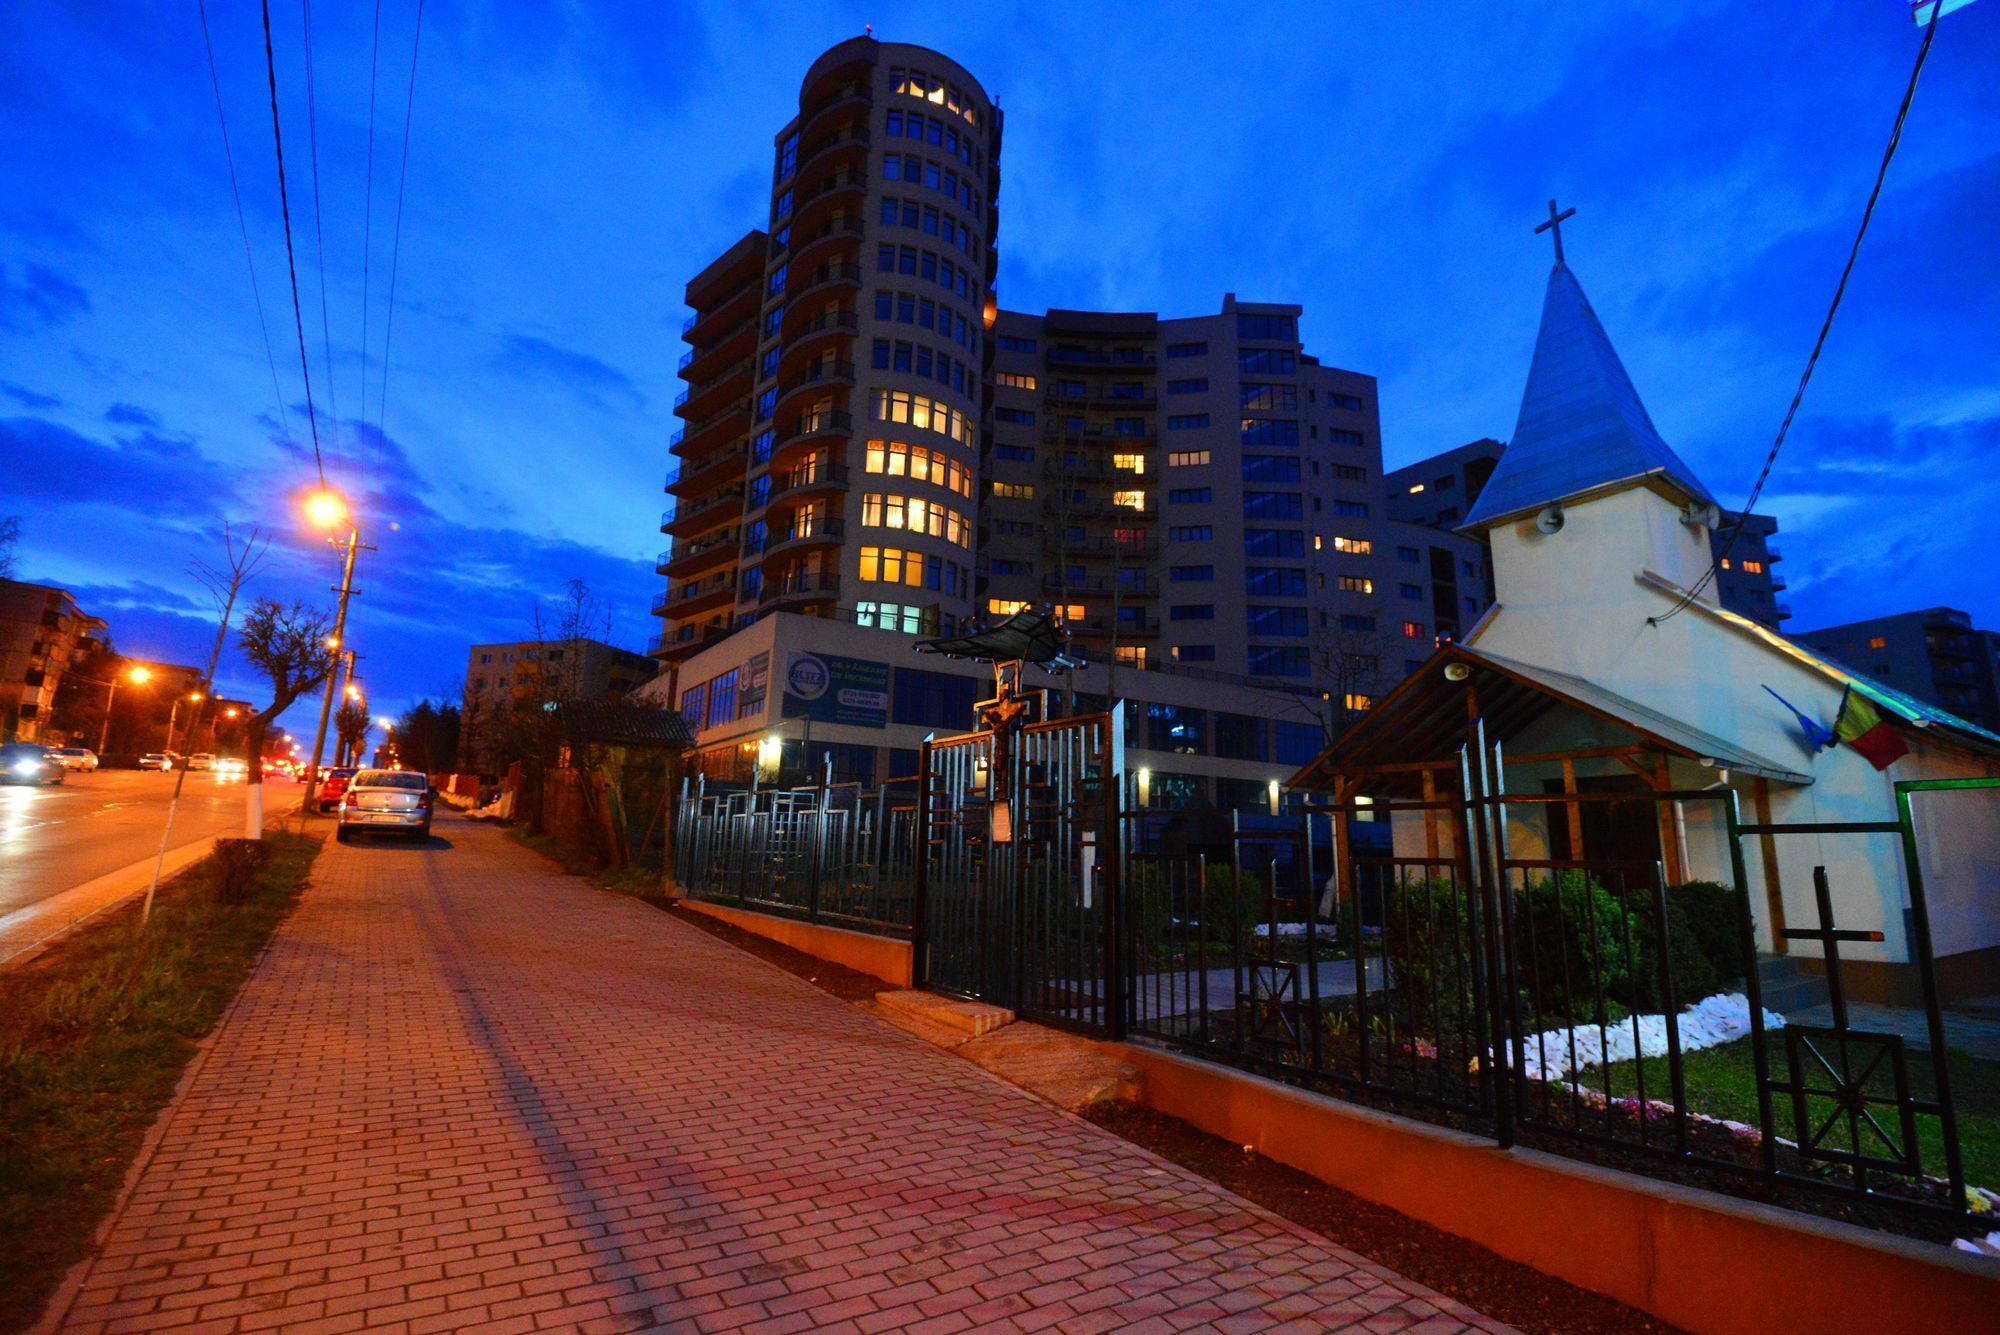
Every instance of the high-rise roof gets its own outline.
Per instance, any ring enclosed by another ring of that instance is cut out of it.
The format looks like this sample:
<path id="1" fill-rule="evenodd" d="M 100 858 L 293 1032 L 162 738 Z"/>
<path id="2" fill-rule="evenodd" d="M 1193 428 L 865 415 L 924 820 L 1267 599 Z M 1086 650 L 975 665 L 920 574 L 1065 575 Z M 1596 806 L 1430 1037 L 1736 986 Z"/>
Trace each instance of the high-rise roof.
<path id="1" fill-rule="evenodd" d="M 1703 504 L 1713 502 L 1708 490 L 1659 435 L 1581 287 L 1566 264 L 1559 262 L 1550 274 L 1540 328 L 1515 432 L 1500 462 L 1465 521 L 1466 527 L 1483 527 L 1549 504 L 1650 475 Z"/>

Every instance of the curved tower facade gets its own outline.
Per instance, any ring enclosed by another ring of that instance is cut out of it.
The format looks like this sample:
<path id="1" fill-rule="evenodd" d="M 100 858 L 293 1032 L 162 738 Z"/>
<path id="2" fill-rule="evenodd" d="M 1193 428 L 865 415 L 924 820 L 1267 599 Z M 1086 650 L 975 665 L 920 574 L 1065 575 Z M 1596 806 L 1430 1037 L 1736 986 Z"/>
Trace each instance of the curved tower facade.
<path id="1" fill-rule="evenodd" d="M 974 611 L 980 427 L 994 275 L 1001 119 L 978 82 L 954 61 L 926 48 L 857 38 L 833 47 L 812 64 L 800 87 L 797 115 L 775 135 L 768 226 L 741 239 L 690 284 L 682 429 L 673 447 L 680 464 L 668 487 L 677 500 L 661 525 L 676 541 L 659 562 L 671 585 L 656 610 L 666 618 L 662 655 L 681 658 L 767 611 L 780 609 L 912 632 L 938 633 Z"/>

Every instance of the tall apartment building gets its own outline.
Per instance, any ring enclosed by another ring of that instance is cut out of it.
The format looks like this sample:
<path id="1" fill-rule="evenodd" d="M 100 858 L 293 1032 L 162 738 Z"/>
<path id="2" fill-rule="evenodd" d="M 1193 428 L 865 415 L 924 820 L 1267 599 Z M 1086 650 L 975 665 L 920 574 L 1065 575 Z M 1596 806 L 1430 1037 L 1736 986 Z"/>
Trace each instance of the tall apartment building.
<path id="1" fill-rule="evenodd" d="M 657 566 L 670 582 L 655 611 L 665 619 L 661 656 L 680 659 L 763 613 L 779 609 L 932 632 L 950 629 L 978 607 L 974 568 L 981 420 L 986 401 L 1002 118 L 972 75 L 936 52 L 863 38 L 840 43 L 814 62 L 801 85 L 797 113 L 775 135 L 768 228 L 740 238 L 689 284 L 681 418 L 668 489 L 676 499 L 660 525 L 675 540 Z"/>
<path id="2" fill-rule="evenodd" d="M 1217 315 L 1162 319 L 1153 313 L 1000 312 L 994 328 L 993 423 L 983 471 L 981 558 L 983 610 L 996 615 L 1044 602 L 1063 608 L 1073 636 L 1092 659 L 1139 667 L 1190 663 L 1259 679 L 1341 682 L 1357 697 L 1375 692 L 1376 662 L 1365 673 L 1333 671 L 1328 656 L 1381 658 L 1385 616 L 1377 572 L 1381 541 L 1379 422 L 1373 378 L 1323 365 L 1299 345 L 1297 306 L 1245 303 L 1230 294 Z"/>
<path id="3" fill-rule="evenodd" d="M 12 580 L 0 580 L 0 740 L 57 741 L 45 732 L 63 675 L 106 628 L 106 621 L 83 614 L 70 592 L 57 587 Z"/>
<path id="4" fill-rule="evenodd" d="M 1931 607 L 1795 634 L 1797 639 L 1868 676 L 2000 733 L 2000 634 L 1975 628 L 1967 612 L 1947 607 Z"/>

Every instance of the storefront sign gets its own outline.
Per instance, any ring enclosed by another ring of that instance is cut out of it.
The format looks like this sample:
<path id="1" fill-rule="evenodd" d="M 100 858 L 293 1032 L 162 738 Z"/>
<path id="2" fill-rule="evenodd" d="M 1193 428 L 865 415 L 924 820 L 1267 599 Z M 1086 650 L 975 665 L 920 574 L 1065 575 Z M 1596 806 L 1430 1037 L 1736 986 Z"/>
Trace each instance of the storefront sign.
<path id="1" fill-rule="evenodd" d="M 889 668 L 886 664 L 834 655 L 796 651 L 791 654 L 784 681 L 783 716 L 873 728 L 885 727 L 888 720 Z"/>

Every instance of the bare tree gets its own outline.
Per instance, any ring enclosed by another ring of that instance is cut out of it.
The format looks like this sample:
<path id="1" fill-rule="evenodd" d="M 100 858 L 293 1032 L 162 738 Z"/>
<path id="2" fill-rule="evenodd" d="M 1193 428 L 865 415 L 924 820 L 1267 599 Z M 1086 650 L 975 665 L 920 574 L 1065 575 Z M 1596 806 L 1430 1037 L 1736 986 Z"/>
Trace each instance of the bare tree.
<path id="1" fill-rule="evenodd" d="M 1324 613 L 1326 621 L 1313 629 L 1311 645 L 1311 674 L 1319 693 L 1313 697 L 1297 697 L 1298 707 L 1322 729 L 1323 744 L 1329 745 L 1353 725 L 1399 677 L 1393 670 L 1385 670 L 1384 663 L 1402 650 L 1398 642 L 1377 630 L 1372 616 L 1349 623 L 1335 613 Z"/>
<path id="2" fill-rule="evenodd" d="M 17 516 L 0 517 L 0 579 L 12 579 L 16 569 L 16 552 L 21 530 L 21 522 Z"/>
<path id="3" fill-rule="evenodd" d="M 360 764 L 369 723 L 369 716 L 365 708 L 354 700 L 347 700 L 342 703 L 335 716 L 338 764 Z"/>
<path id="4" fill-rule="evenodd" d="M 270 598 L 258 598 L 246 618 L 238 639 L 244 656 L 271 682 L 272 702 L 251 716 L 245 727 L 248 762 L 246 838 L 262 838 L 262 804 L 263 756 L 268 725 L 303 695 L 320 686 L 334 669 L 336 656 L 327 643 L 331 624 L 329 613 L 297 601 L 288 606 Z"/>
<path id="5" fill-rule="evenodd" d="M 196 737 L 204 710 L 213 708 L 213 681 L 236 603 L 246 582 L 263 565 L 269 546 L 254 527 L 240 544 L 225 521 L 223 532 L 224 559 L 217 565 L 198 559 L 190 563 L 189 571 L 208 590 L 218 612 L 218 629 L 203 675 L 201 697 L 195 702 L 187 736 Z M 177 771 L 155 867 L 143 905 L 141 924 L 149 920 L 188 767 L 182 765 Z"/>

